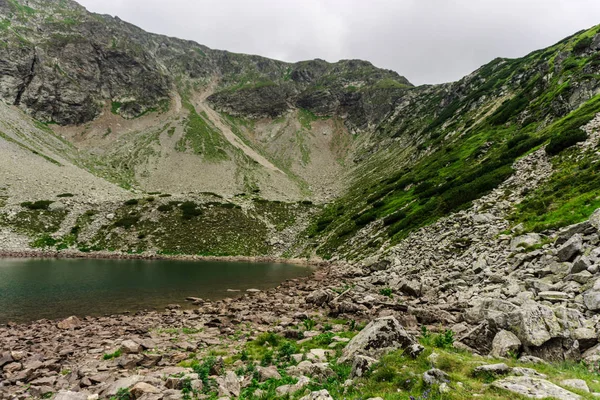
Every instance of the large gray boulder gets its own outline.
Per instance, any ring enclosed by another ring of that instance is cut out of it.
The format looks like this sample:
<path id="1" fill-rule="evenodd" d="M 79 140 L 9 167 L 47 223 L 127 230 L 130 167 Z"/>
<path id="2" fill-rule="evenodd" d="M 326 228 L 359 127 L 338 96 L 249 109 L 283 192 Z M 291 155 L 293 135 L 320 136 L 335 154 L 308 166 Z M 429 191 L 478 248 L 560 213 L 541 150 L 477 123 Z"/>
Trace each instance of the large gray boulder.
<path id="1" fill-rule="evenodd" d="M 342 356 L 338 361 L 339 363 L 351 362 L 355 356 L 360 355 L 371 357 L 376 359 L 389 352 L 400 349 L 405 349 L 418 354 L 423 349 L 411 335 L 406 332 L 397 319 L 392 316 L 388 316 L 371 321 L 360 333 L 351 340 L 343 351 Z"/>
<path id="2" fill-rule="evenodd" d="M 506 357 L 512 354 L 518 354 L 521 347 L 521 342 L 515 334 L 509 331 L 503 330 L 496 334 L 493 340 L 492 345 L 492 350 L 489 354 L 495 357 Z"/>
<path id="3" fill-rule="evenodd" d="M 326 389 L 323 389 L 323 390 L 311 392 L 311 393 L 301 398 L 300 400 L 334 400 Z"/>
<path id="4" fill-rule="evenodd" d="M 513 251 L 521 248 L 530 247 L 540 243 L 542 239 L 540 235 L 536 233 L 528 233 L 523 235 L 515 237 L 511 240 L 510 246 Z"/>
<path id="5" fill-rule="evenodd" d="M 84 392 L 63 391 L 59 391 L 54 398 L 54 400 L 87 400 L 89 395 Z"/>
<path id="6" fill-rule="evenodd" d="M 582 397 L 578 395 L 560 387 L 546 380 L 538 378 L 525 376 L 512 376 L 493 382 L 492 386 L 529 398 L 540 399 L 551 398 L 559 400 L 577 400 Z"/>
<path id="7" fill-rule="evenodd" d="M 559 323 L 553 311 L 550 307 L 528 300 L 518 309 L 509 314 L 508 321 L 511 330 L 525 346 L 540 346 L 549 340 L 560 335 L 562 331 Z"/>
<path id="8" fill-rule="evenodd" d="M 576 256 L 582 252 L 583 246 L 582 238 L 581 234 L 575 234 L 565 243 L 557 249 L 557 256 L 559 261 L 564 262 L 572 260 Z"/>

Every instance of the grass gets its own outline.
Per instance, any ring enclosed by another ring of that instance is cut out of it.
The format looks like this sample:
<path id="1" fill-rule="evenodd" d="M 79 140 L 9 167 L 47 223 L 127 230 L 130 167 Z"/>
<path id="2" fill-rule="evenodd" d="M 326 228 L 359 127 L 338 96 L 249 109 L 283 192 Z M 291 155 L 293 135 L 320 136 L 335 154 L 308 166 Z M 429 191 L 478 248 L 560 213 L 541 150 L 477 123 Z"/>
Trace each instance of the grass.
<path id="1" fill-rule="evenodd" d="M 215 162 L 223 161 L 229 159 L 229 155 L 226 151 L 229 145 L 218 130 L 208 122 L 209 120 L 207 114 L 198 114 L 192 103 L 184 102 L 184 106 L 189 112 L 186 125 L 185 134 L 176 144 L 176 150 L 183 152 L 189 148 L 196 154 L 202 156 L 205 160 Z"/>
<path id="2" fill-rule="evenodd" d="M 112 353 L 105 353 L 103 356 L 103 360 L 109 360 L 120 357 L 122 354 L 121 350 L 119 349 Z"/>

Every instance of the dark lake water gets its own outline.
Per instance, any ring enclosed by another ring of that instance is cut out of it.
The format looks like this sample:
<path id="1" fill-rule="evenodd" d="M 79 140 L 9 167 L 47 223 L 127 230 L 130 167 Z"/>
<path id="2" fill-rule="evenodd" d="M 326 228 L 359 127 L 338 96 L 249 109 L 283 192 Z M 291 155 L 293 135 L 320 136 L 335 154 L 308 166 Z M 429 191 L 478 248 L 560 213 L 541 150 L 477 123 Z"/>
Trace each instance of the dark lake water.
<path id="1" fill-rule="evenodd" d="M 54 319 L 70 316 L 102 315 L 132 311 L 162 309 L 168 304 L 175 303 L 184 305 L 186 297 L 191 296 L 214 300 L 241 294 L 226 291 L 231 289 L 244 291 L 249 288 L 266 289 L 274 287 L 286 280 L 309 275 L 313 270 L 303 266 L 273 263 L 153 260 L 33 259 L 0 259 L 0 324 L 8 321 L 23 322 L 44 318 Z"/>

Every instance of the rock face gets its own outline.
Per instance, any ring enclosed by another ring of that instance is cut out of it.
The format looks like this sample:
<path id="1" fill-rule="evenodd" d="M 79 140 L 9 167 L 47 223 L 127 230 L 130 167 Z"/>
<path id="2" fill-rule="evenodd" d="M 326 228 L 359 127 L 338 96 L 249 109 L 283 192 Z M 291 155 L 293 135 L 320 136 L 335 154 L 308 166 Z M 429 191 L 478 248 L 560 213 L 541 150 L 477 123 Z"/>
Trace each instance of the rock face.
<path id="1" fill-rule="evenodd" d="M 491 355 L 497 357 L 506 357 L 512 354 L 518 354 L 521 347 L 521 342 L 516 335 L 508 331 L 502 330 L 496 334 L 492 343 L 492 348 Z"/>
<path id="2" fill-rule="evenodd" d="M 396 318 L 392 317 L 383 317 L 370 322 L 361 332 L 350 341 L 343 351 L 342 356 L 338 361 L 342 363 L 351 361 L 355 355 L 367 356 L 376 359 L 388 352 L 400 349 L 409 349 L 413 346 L 418 345 L 415 339 L 405 331 Z"/>
<path id="3" fill-rule="evenodd" d="M 548 381 L 542 379 L 529 377 L 509 377 L 496 381 L 492 383 L 493 386 L 517 394 L 530 398 L 538 399 L 553 398 L 560 400 L 576 400 L 581 399 L 581 396 L 564 389 Z"/>

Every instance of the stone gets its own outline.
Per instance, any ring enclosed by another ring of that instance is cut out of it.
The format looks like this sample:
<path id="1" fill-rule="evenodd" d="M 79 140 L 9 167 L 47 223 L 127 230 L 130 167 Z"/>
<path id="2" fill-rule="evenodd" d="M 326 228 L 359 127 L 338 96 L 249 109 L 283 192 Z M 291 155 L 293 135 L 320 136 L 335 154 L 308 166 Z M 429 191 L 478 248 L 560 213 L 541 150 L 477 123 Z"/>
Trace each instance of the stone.
<path id="1" fill-rule="evenodd" d="M 306 360 L 301 362 L 296 366 L 292 366 L 287 369 L 288 374 L 292 376 L 310 376 L 314 378 L 322 379 L 326 379 L 335 376 L 334 371 L 330 367 L 328 363 L 313 363 L 310 361 Z"/>
<path id="2" fill-rule="evenodd" d="M 75 316 L 71 316 L 57 323 L 57 328 L 65 330 L 69 329 L 73 329 L 81 325 L 81 320 Z"/>
<path id="3" fill-rule="evenodd" d="M 334 292 L 328 290 L 322 289 L 318 289 L 309 294 L 306 298 L 306 302 L 310 304 L 314 304 L 318 306 L 323 306 L 334 298 Z"/>
<path id="4" fill-rule="evenodd" d="M 117 395 L 118 390 L 122 388 L 129 389 L 134 386 L 138 382 L 143 380 L 143 376 L 137 375 L 133 375 L 128 377 L 120 379 L 110 384 L 107 388 L 102 391 L 101 395 L 104 397 L 109 397 Z"/>
<path id="5" fill-rule="evenodd" d="M 306 386 L 310 383 L 310 379 L 305 376 L 301 376 L 298 378 L 298 382 L 292 385 L 288 384 L 289 385 L 283 385 L 276 388 L 276 394 L 281 397 L 293 394 L 297 392 Z M 260 397 L 256 395 L 256 391 L 254 396 Z"/>
<path id="6" fill-rule="evenodd" d="M 588 291 L 583 294 L 583 298 L 584 304 L 588 310 L 593 311 L 595 311 L 600 310 L 600 291 L 594 290 L 593 289 Z"/>
<path id="7" fill-rule="evenodd" d="M 260 382 L 263 382 L 269 379 L 272 379 L 279 380 L 282 378 L 277 369 L 275 366 L 265 367 L 258 366 L 255 370 L 259 373 Z"/>
<path id="8" fill-rule="evenodd" d="M 513 251 L 517 250 L 520 248 L 524 248 L 531 247 L 541 242 L 542 239 L 540 235 L 536 233 L 527 233 L 527 234 L 515 237 L 511 240 L 510 247 Z"/>
<path id="9" fill-rule="evenodd" d="M 142 350 L 142 346 L 138 343 L 132 340 L 124 340 L 121 345 L 120 349 L 122 353 L 127 354 L 136 354 L 141 352 Z"/>
<path id="10" fill-rule="evenodd" d="M 553 311 L 548 307 L 533 301 L 525 301 L 519 309 L 509 314 L 508 321 L 512 331 L 525 346 L 540 346 L 553 337 L 557 336 L 561 331 L 561 327 L 557 321 Z"/>
<path id="11" fill-rule="evenodd" d="M 422 287 L 421 283 L 413 280 L 404 280 L 400 282 L 399 287 L 399 291 L 409 296 L 416 297 L 420 297 L 422 289 Z"/>
<path id="12" fill-rule="evenodd" d="M 239 379 L 235 373 L 231 371 L 227 371 L 224 377 L 219 377 L 215 379 L 218 385 L 219 396 L 230 396 L 237 397 L 240 395 L 241 387 Z"/>
<path id="13" fill-rule="evenodd" d="M 597 230 L 600 231 L 600 209 L 596 209 L 589 218 L 588 220 L 591 226 Z"/>
<path id="14" fill-rule="evenodd" d="M 558 248 L 557 253 L 558 260 L 561 262 L 569 261 L 573 259 L 577 255 L 581 253 L 582 249 L 582 238 L 581 234 L 574 234 L 568 241 Z"/>
<path id="15" fill-rule="evenodd" d="M 324 389 L 319 391 L 314 391 L 307 395 L 299 399 L 302 400 L 334 400 L 326 389 Z"/>
<path id="16" fill-rule="evenodd" d="M 569 295 L 567 293 L 555 291 L 543 291 L 538 294 L 538 298 L 545 300 L 553 302 L 557 301 L 561 301 L 569 299 Z"/>
<path id="17" fill-rule="evenodd" d="M 578 400 L 582 397 L 578 395 L 560 387 L 546 380 L 538 378 L 522 376 L 511 376 L 496 381 L 492 383 L 492 386 L 520 395 L 530 398 L 539 399 L 550 398 L 554 398 L 558 400 Z"/>
<path id="18" fill-rule="evenodd" d="M 418 345 L 417 341 L 409 334 L 404 329 L 396 319 L 392 316 L 388 316 L 371 321 L 360 333 L 353 338 L 343 350 L 342 355 L 338 361 L 340 363 L 350 362 L 355 355 L 362 355 L 377 359 L 377 358 L 386 353 L 400 349 L 407 349 L 414 345 Z M 419 347 L 421 352 L 423 347 Z"/>
<path id="19" fill-rule="evenodd" d="M 540 373 L 534 369 L 530 368 L 520 367 L 513 367 L 510 372 L 511 375 L 520 376 L 538 377 L 539 378 L 545 379 L 548 377 L 544 374 Z"/>
<path id="20" fill-rule="evenodd" d="M 443 371 L 436 368 L 433 368 L 423 373 L 423 382 L 428 385 L 440 385 L 438 384 L 449 382 L 449 375 Z"/>
<path id="21" fill-rule="evenodd" d="M 577 259 L 575 261 L 569 272 L 571 274 L 576 274 L 587 270 L 591 267 L 593 263 L 589 257 L 584 255 L 584 256 L 580 257 Z"/>
<path id="22" fill-rule="evenodd" d="M 503 363 L 498 363 L 496 364 L 484 365 L 477 367 L 473 370 L 474 375 L 486 375 L 490 374 L 498 376 L 501 375 L 506 375 L 511 372 L 511 368 L 507 365 Z"/>
<path id="23" fill-rule="evenodd" d="M 160 390 L 157 388 L 147 383 L 143 382 L 137 382 L 130 390 L 131 395 L 136 399 L 140 398 L 141 397 L 146 394 L 159 394 Z"/>
<path id="24" fill-rule="evenodd" d="M 561 386 L 566 386 L 572 389 L 573 389 L 589 393 L 590 392 L 589 388 L 587 384 L 584 380 L 580 379 L 568 379 L 560 382 Z"/>
<path id="25" fill-rule="evenodd" d="M 497 357 L 505 357 L 519 353 L 521 346 L 521 342 L 515 334 L 510 331 L 502 330 L 495 335 L 492 344 L 492 349 L 490 355 Z"/>
<path id="26" fill-rule="evenodd" d="M 358 355 L 353 358 L 353 361 L 350 375 L 350 379 L 359 378 L 365 375 L 371 367 L 371 366 L 377 362 L 375 359 L 367 356 Z"/>
<path id="27" fill-rule="evenodd" d="M 0 368 L 1 368 L 10 363 L 14 361 L 13 357 L 10 352 L 2 352 L 4 353 L 0 354 Z"/>
<path id="28" fill-rule="evenodd" d="M 58 392 L 54 398 L 54 400 L 87 400 L 89 394 L 82 392 L 64 391 L 62 390 Z"/>

